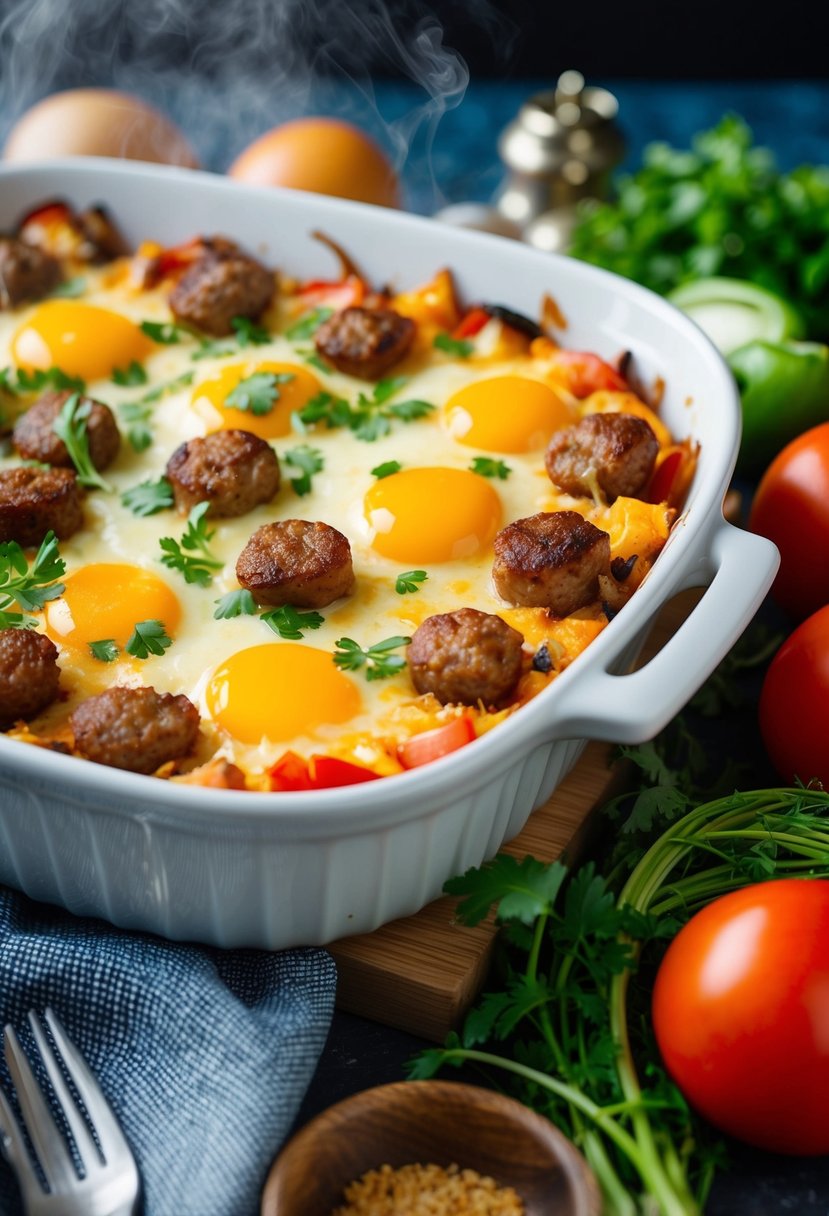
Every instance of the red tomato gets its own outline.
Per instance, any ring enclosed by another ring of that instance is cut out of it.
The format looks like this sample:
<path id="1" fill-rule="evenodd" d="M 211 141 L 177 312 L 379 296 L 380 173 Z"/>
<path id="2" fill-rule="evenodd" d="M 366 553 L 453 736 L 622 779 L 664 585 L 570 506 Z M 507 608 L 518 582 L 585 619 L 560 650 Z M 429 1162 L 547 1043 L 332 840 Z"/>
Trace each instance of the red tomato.
<path id="1" fill-rule="evenodd" d="M 753 505 L 749 522 L 751 530 L 772 540 L 781 552 L 781 566 L 772 589 L 772 595 L 782 608 L 800 621 L 829 602 L 829 443 L 829 421 L 800 435 L 780 452 L 762 477 Z"/>
<path id="2" fill-rule="evenodd" d="M 630 391 L 628 383 L 618 370 L 593 353 L 576 351 L 567 349 L 558 349 L 552 357 L 552 362 L 567 373 L 567 386 L 576 397 L 584 398 L 599 390 Z"/>
<path id="3" fill-rule="evenodd" d="M 652 1007 L 654 1030 L 666 1067 L 687 1100 L 720 1129 L 748 1143 L 773 1151 L 799 1155 L 817 1155 L 829 1152 L 829 1120 L 825 1114 L 829 1083 L 829 880 L 783 879 L 749 886 L 712 902 L 690 920 L 670 945 L 656 977 Z"/>
<path id="4" fill-rule="evenodd" d="M 759 724 L 768 755 L 784 781 L 790 782 L 796 777 L 805 784 L 815 778 L 829 789 L 829 604 L 799 625 L 778 650 L 765 676 L 759 703 Z"/>
<path id="5" fill-rule="evenodd" d="M 462 747 L 476 738 L 474 726 L 469 716 L 463 715 L 438 728 L 418 734 L 404 741 L 398 748 L 398 756 L 401 764 L 408 769 L 426 764 Z"/>

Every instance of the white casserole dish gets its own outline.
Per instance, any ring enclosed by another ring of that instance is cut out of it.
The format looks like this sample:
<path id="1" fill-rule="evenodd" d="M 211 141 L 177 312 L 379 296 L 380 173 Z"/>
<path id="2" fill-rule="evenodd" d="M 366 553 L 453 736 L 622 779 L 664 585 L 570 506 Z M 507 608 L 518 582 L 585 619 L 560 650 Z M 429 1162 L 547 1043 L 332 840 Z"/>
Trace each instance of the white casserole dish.
<path id="1" fill-rule="evenodd" d="M 10 228 L 32 205 L 59 196 L 78 206 L 104 202 L 132 244 L 148 237 L 172 244 L 199 233 L 231 235 L 272 265 L 305 277 L 331 277 L 331 256 L 309 233 L 320 228 L 342 244 L 375 282 L 417 286 L 444 264 L 453 270 L 462 299 L 495 301 L 535 316 L 544 292 L 552 294 L 567 318 L 566 345 L 611 357 L 629 348 L 646 383 L 661 374 L 667 384 L 662 415 L 678 438 L 691 433 L 701 444 L 698 469 L 685 511 L 644 585 L 581 657 L 536 699 L 484 738 L 432 765 L 378 782 L 328 791 L 268 795 L 180 786 L 55 754 L 0 736 L 0 881 L 79 914 L 101 916 L 118 925 L 225 946 L 281 947 L 325 943 L 411 913 L 439 894 L 446 878 L 481 862 L 519 832 L 532 810 L 546 800 L 577 759 L 587 738 L 636 743 L 652 736 L 683 706 L 741 633 L 766 594 L 779 562 L 773 544 L 725 523 L 721 510 L 739 445 L 741 411 L 732 378 L 716 350 L 694 324 L 654 294 L 593 267 L 482 234 L 460 231 L 417 217 L 297 192 L 247 188 L 211 175 L 126 162 L 75 160 L 0 170 L 0 230 Z M 675 593 L 690 586 L 708 586 L 697 608 L 660 653 L 643 670 L 626 675 L 660 609 Z"/>

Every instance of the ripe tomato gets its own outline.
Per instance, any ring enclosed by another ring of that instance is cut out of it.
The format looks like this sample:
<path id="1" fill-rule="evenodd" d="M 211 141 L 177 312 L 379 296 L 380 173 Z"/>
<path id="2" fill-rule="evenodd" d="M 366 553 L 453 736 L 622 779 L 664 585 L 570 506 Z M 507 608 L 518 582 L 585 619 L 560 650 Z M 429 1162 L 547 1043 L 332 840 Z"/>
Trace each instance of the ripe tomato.
<path id="1" fill-rule="evenodd" d="M 815 778 L 829 789 L 829 604 L 799 625 L 778 650 L 765 676 L 759 703 L 759 725 L 768 755 L 785 782 L 790 782 L 796 777 L 806 785 Z"/>
<path id="2" fill-rule="evenodd" d="M 778 454 L 761 479 L 748 522 L 751 530 L 767 537 L 776 544 L 781 554 L 781 566 L 772 589 L 772 595 L 782 608 L 800 621 L 829 602 L 829 476 L 829 421 L 805 432 L 789 444 Z"/>
<path id="3" fill-rule="evenodd" d="M 829 1120 L 825 1117 L 829 1074 L 829 879 L 782 879 L 745 887 L 712 902 L 690 920 L 670 945 L 657 975 L 652 1006 L 654 1029 L 666 1067 L 689 1102 L 719 1128 L 751 1144 L 771 1151 L 800 1155 L 829 1153 Z"/>

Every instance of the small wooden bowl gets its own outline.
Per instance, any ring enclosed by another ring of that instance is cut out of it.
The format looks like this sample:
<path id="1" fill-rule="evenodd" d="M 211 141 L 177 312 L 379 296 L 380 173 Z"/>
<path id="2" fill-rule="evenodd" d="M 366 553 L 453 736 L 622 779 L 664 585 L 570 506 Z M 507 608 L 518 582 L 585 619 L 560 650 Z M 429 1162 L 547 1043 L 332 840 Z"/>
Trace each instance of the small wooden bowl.
<path id="1" fill-rule="evenodd" d="M 412 1162 L 447 1167 L 453 1163 L 493 1177 L 501 1186 L 512 1186 L 524 1202 L 527 1216 L 598 1216 L 601 1206 L 597 1183 L 580 1153 L 551 1123 L 514 1100 L 483 1088 L 459 1083 L 436 1081 L 415 1081 L 390 1084 L 366 1090 L 328 1109 L 297 1133 L 277 1157 L 263 1192 L 262 1216 L 329 1216 L 344 1200 L 344 1187 L 367 1171 L 388 1164 L 395 1168 Z"/>

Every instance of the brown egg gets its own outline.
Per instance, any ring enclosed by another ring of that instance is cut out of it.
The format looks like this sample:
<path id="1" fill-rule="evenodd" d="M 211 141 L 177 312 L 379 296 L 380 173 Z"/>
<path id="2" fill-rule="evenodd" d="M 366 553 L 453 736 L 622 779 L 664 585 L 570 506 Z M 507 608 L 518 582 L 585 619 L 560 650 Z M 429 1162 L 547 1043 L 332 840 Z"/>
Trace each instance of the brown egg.
<path id="1" fill-rule="evenodd" d="M 69 90 L 48 96 L 25 113 L 13 127 L 6 142 L 3 155 L 6 161 L 31 161 L 78 155 L 104 156 L 157 163 L 168 163 L 194 168 L 199 166 L 195 154 L 178 128 L 159 111 L 139 98 L 119 91 L 96 88 Z"/>
<path id="2" fill-rule="evenodd" d="M 356 126 L 340 120 L 322 117 L 308 117 L 283 124 L 264 134 L 240 154 L 228 171 L 232 178 L 257 185 L 277 185 L 392 207 L 400 206 L 399 189 L 394 169 L 374 141 Z"/>

